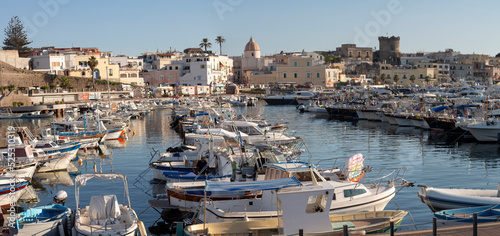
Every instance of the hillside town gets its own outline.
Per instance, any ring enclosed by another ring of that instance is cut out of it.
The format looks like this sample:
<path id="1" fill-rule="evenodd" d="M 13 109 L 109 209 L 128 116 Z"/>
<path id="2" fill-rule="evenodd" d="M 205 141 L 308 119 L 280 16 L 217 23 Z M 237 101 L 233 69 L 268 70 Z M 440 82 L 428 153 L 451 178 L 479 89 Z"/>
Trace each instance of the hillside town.
<path id="1" fill-rule="evenodd" d="M 380 36 L 378 49 L 367 47 L 359 47 L 354 44 L 342 44 L 334 50 L 309 52 L 282 52 L 271 55 L 261 55 L 260 46 L 253 37 L 242 47 L 242 56 L 231 56 L 200 48 L 187 48 L 181 52 L 169 50 L 143 53 L 137 56 L 115 55 L 109 51 L 103 51 L 94 47 L 81 47 L 61 48 L 52 46 L 36 48 L 26 57 L 20 57 L 16 50 L 0 50 L 0 62 L 2 62 L 2 72 L 8 67 L 16 68 L 18 73 L 37 72 L 60 78 L 65 77 L 95 80 L 104 84 L 109 80 L 113 85 L 120 85 L 118 89 L 126 90 L 139 89 L 151 91 L 151 96 L 200 95 L 225 93 L 228 86 L 236 86 L 241 89 L 292 88 L 302 87 L 306 84 L 324 88 L 339 88 L 344 85 L 364 85 L 368 84 L 385 85 L 393 87 L 430 86 L 445 85 L 452 82 L 491 84 L 498 80 L 500 69 L 500 58 L 482 54 L 463 54 L 452 49 L 435 52 L 400 52 L 400 37 L 386 37 Z M 0 73 L 0 86 L 6 89 L 10 87 L 22 88 L 28 91 L 44 88 L 77 89 L 74 85 L 62 88 L 59 84 L 54 85 L 50 83 L 30 86 L 30 82 L 21 80 L 12 81 L 8 78 L 13 75 L 6 73 Z M 77 85 L 79 89 L 91 89 L 96 87 L 89 84 Z M 88 62 L 92 57 L 96 62 L 95 66 L 90 66 Z"/>

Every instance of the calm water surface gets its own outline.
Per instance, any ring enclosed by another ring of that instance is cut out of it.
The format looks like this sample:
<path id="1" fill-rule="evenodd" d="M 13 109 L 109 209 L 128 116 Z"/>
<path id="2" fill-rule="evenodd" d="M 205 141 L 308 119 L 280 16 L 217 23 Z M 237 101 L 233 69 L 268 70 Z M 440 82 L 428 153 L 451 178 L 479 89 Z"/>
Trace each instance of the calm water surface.
<path id="1" fill-rule="evenodd" d="M 316 163 L 320 160 L 334 157 L 345 158 L 361 152 L 366 158 L 365 164 L 377 169 L 408 167 L 405 179 L 418 184 L 439 187 L 450 187 L 496 189 L 500 173 L 498 168 L 500 157 L 498 144 L 481 144 L 469 143 L 454 145 L 437 145 L 429 142 L 429 132 L 411 128 L 402 128 L 374 122 L 343 122 L 321 118 L 309 113 L 299 113 L 294 106 L 255 106 L 257 107 L 239 108 L 239 112 L 248 116 L 265 118 L 269 123 L 289 122 L 288 134 L 302 137 L 311 155 L 305 153 L 302 158 Z M 85 156 L 81 154 L 82 164 L 75 163 L 81 173 L 108 172 L 113 171 L 127 175 L 132 206 L 147 228 L 161 216 L 147 205 L 146 200 L 151 199 L 153 193 L 162 192 L 164 185 L 151 185 L 147 182 L 152 178 L 152 172 L 147 172 L 143 179 L 137 179 L 142 172 L 147 169 L 153 148 L 162 151 L 181 142 L 178 136 L 170 127 L 170 116 L 167 110 L 159 110 L 140 120 L 132 120 L 130 130 L 136 131 L 135 137 L 130 131 L 130 139 L 123 143 L 117 142 L 107 143 L 111 156 L 94 155 L 89 151 Z M 418 187 L 402 189 L 385 209 L 402 209 L 410 211 L 412 217 L 407 216 L 402 225 L 413 224 L 412 218 L 419 228 L 431 228 L 432 213 L 428 207 L 419 201 L 417 195 Z M 39 200 L 38 205 L 51 204 L 53 195 L 60 190 L 65 190 L 69 196 L 66 204 L 74 210 L 75 206 L 74 187 L 66 172 L 34 176 L 33 185 Z M 123 184 L 119 181 L 110 181 L 90 180 L 87 186 L 81 188 L 80 199 L 82 205 L 87 205 L 91 196 L 101 194 L 117 194 L 120 203 L 123 202 Z M 0 128 L 5 130 L 7 125 L 23 125 L 32 128 L 43 127 L 52 120 L 0 121 Z M 328 167 L 334 163 L 322 162 L 321 166 Z M 23 208 L 34 205 L 22 203 Z M 416 227 L 402 227 L 406 230 Z M 373 172 L 369 176 L 373 177 L 377 173 Z"/>

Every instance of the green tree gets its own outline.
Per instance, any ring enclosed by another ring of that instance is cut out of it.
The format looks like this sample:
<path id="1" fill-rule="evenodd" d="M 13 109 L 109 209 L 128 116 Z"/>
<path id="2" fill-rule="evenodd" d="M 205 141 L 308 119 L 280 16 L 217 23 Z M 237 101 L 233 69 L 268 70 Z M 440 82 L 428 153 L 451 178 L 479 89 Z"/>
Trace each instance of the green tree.
<path id="1" fill-rule="evenodd" d="M 11 84 L 11 85 L 8 86 L 8 90 L 11 91 L 16 90 L 16 86 Z"/>
<path id="2" fill-rule="evenodd" d="M 386 74 L 382 73 L 384 74 L 381 74 L 380 79 L 381 83 L 384 84 L 385 84 L 386 79 L 386 77 L 387 79 Z"/>
<path id="3" fill-rule="evenodd" d="M 94 76 L 94 73 L 95 69 L 98 64 L 98 63 L 97 59 L 93 56 L 92 55 L 87 63 L 91 70 L 92 80 L 92 86 L 93 90 L 95 87 L 94 78 L 95 80 Z"/>
<path id="4" fill-rule="evenodd" d="M 425 82 L 428 86 L 430 82 L 430 76 L 426 76 L 425 78 Z"/>
<path id="5" fill-rule="evenodd" d="M 4 46 L 3 45 L 3 50 L 17 50 L 22 57 L 26 56 L 30 53 L 32 49 L 28 45 L 32 42 L 28 40 L 26 30 L 25 32 L 24 27 L 18 16 L 14 16 L 10 21 L 7 26 L 4 30 L 6 36 L 3 42 Z"/>
<path id="6" fill-rule="evenodd" d="M 59 78 L 59 79 L 61 82 L 60 86 L 63 88 L 68 89 L 72 89 L 73 87 L 70 81 L 69 77 L 61 77 L 63 78 Z"/>
<path id="7" fill-rule="evenodd" d="M 416 79 L 415 75 L 411 75 L 409 79 L 411 82 L 412 83 L 414 83 Z"/>
<path id="8" fill-rule="evenodd" d="M 200 48 L 203 47 L 204 47 L 205 50 L 203 51 L 207 51 L 207 48 L 211 48 L 212 44 L 208 41 L 208 38 L 203 38 L 201 43 L 199 44 Z"/>
<path id="9" fill-rule="evenodd" d="M 376 76 L 373 76 L 372 81 L 373 79 L 373 84 L 378 84 L 379 80 L 378 76 L 374 75 Z"/>
<path id="10" fill-rule="evenodd" d="M 393 81 L 394 81 L 396 85 L 396 87 L 399 80 L 399 76 L 398 75 L 394 75 Z"/>
<path id="11" fill-rule="evenodd" d="M 497 53 L 495 57 L 498 58 L 500 57 L 500 53 L 498 53 L 498 55 Z"/>
<path id="12" fill-rule="evenodd" d="M 220 47 L 220 55 L 222 55 L 221 47 L 222 43 L 226 42 L 225 41 L 225 39 L 221 36 L 217 36 L 215 40 L 219 45 Z"/>

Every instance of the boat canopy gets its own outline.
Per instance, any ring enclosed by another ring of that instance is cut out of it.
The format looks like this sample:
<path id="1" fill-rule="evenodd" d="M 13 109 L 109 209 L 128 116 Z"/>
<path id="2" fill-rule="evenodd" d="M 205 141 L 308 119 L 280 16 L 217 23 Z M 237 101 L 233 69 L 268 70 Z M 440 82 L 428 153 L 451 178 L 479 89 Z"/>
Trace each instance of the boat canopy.
<path id="1" fill-rule="evenodd" d="M 103 180 L 123 179 L 125 178 L 124 175 L 116 173 L 104 173 L 100 174 L 86 174 L 78 175 L 75 179 L 76 184 L 80 187 L 81 186 L 85 186 L 87 181 L 95 177 L 96 178 Z"/>
<path id="2" fill-rule="evenodd" d="M 257 181 L 243 182 L 233 182 L 211 181 L 207 181 L 205 191 L 215 192 L 238 191 L 249 191 L 270 190 L 279 189 L 289 187 L 299 186 L 303 184 L 295 177 L 286 178 L 278 179 Z"/>

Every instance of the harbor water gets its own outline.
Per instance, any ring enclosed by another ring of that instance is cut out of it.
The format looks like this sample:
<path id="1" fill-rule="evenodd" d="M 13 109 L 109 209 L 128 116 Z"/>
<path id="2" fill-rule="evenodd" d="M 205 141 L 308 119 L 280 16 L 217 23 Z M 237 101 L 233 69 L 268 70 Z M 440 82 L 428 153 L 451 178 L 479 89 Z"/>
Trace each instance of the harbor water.
<path id="1" fill-rule="evenodd" d="M 407 168 L 404 178 L 408 181 L 414 182 L 415 187 L 405 188 L 398 192 L 386 208 L 387 210 L 399 209 L 408 210 L 411 214 L 404 219 L 402 230 L 413 230 L 416 226 L 403 226 L 417 224 L 419 229 L 431 227 L 433 213 L 429 208 L 417 198 L 418 185 L 426 185 L 436 187 L 496 189 L 500 178 L 499 162 L 500 157 L 498 144 L 457 143 L 449 145 L 435 144 L 430 138 L 430 131 L 406 127 L 391 126 L 385 123 L 361 121 L 356 123 L 333 120 L 319 117 L 311 113 L 299 113 L 294 106 L 270 106 L 261 105 L 253 107 L 236 108 L 238 112 L 249 117 L 258 117 L 266 119 L 268 123 L 279 123 L 288 122 L 288 134 L 300 137 L 305 141 L 308 152 L 304 153 L 300 158 L 316 163 L 322 159 L 337 158 L 347 158 L 360 152 L 365 158 L 365 165 L 375 168 L 367 177 L 374 177 L 379 169 Z M 106 144 L 98 154 L 89 149 L 86 153 L 80 152 L 75 164 L 81 173 L 108 172 L 117 172 L 127 175 L 132 207 L 148 229 L 160 218 L 160 214 L 146 204 L 148 199 L 153 199 L 153 195 L 163 191 L 164 185 L 153 185 L 148 182 L 152 179 L 152 171 L 146 171 L 154 150 L 164 152 L 166 148 L 178 145 L 180 141 L 178 134 L 170 128 L 170 110 L 157 110 L 142 119 L 131 120 L 128 140 L 115 140 Z M 75 210 L 75 188 L 72 180 L 77 173 L 57 172 L 55 173 L 35 174 L 32 185 L 39 199 L 39 203 L 19 203 L 23 207 L 50 204 L 56 191 L 65 190 L 68 194 L 67 206 Z M 80 205 L 88 205 L 91 196 L 99 194 L 117 194 L 119 203 L 124 202 L 122 181 L 109 181 L 91 180 L 88 184 L 80 189 Z M 5 130 L 7 125 L 20 126 L 28 126 L 31 130 L 47 126 L 52 120 L 47 118 L 36 120 L 0 120 L 0 127 Z M 323 168 L 331 167 L 333 161 L 320 162 Z"/>

